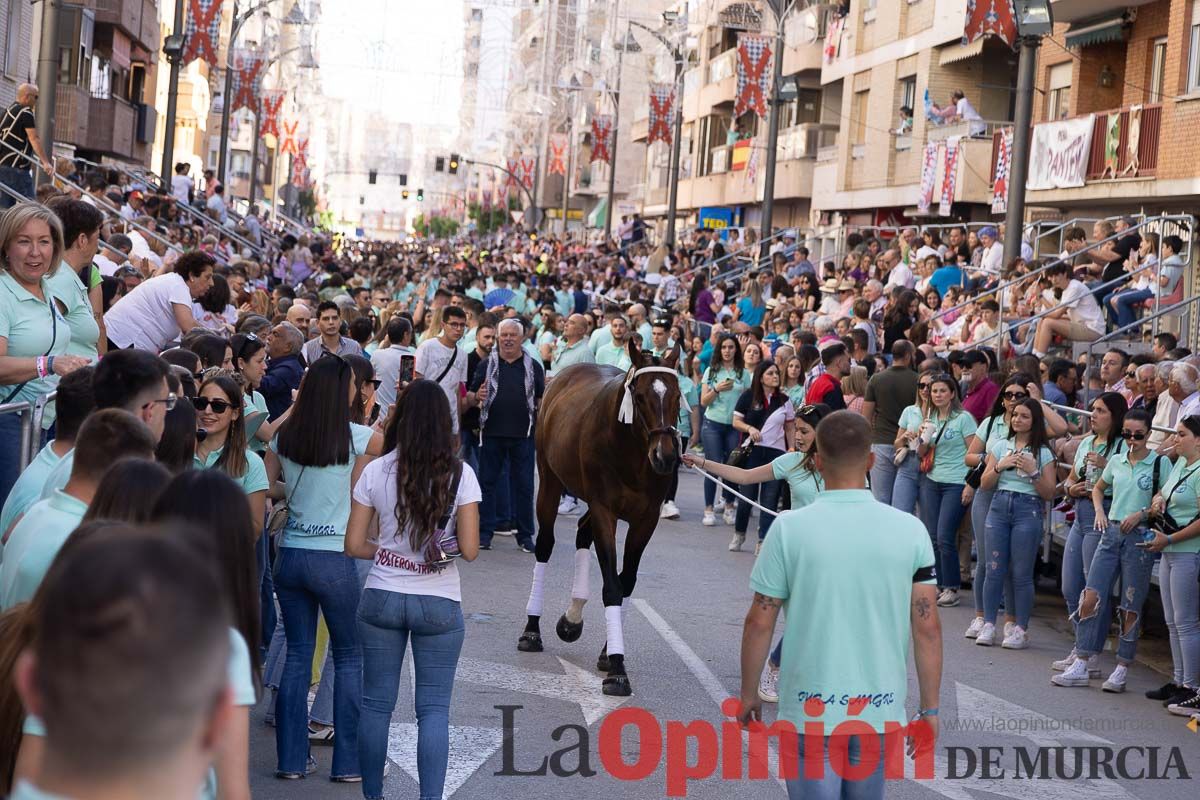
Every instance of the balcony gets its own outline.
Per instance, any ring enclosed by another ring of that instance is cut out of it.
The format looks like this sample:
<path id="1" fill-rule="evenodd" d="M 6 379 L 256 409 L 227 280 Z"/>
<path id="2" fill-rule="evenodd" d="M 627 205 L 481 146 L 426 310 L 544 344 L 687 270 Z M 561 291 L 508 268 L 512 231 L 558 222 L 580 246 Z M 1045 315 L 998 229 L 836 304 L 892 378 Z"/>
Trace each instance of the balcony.
<path id="1" fill-rule="evenodd" d="M 56 139 L 79 147 L 86 147 L 86 140 L 89 127 L 89 115 L 90 97 L 87 90 L 78 86 L 59 83 L 56 90 L 55 117 L 55 129 Z"/>
<path id="2" fill-rule="evenodd" d="M 157 0 L 142 0 L 141 33 L 137 38 L 153 53 L 162 36 L 158 18 Z"/>
<path id="3" fill-rule="evenodd" d="M 110 97 L 90 97 L 89 116 L 86 135 L 83 141 L 78 143 L 80 147 L 124 158 L 132 158 L 136 117 L 136 110 L 126 100 Z"/>
<path id="4" fill-rule="evenodd" d="M 701 87 L 699 101 L 701 115 L 707 115 L 719 106 L 732 105 L 736 94 L 736 63 L 737 53 L 736 48 L 728 50 L 709 62 L 704 74 L 705 84 Z"/>
<path id="5" fill-rule="evenodd" d="M 1106 14 L 1118 14 L 1128 8 L 1146 5 L 1156 0 L 1051 0 L 1051 5 L 1054 21 L 1058 23 L 1071 23 L 1086 19 L 1100 17 Z"/>
<path id="6" fill-rule="evenodd" d="M 147 44 L 157 43 L 157 34 L 148 40 L 143 38 L 143 23 L 148 11 L 151 23 L 157 28 L 157 11 L 154 3 L 143 0 L 95 0 L 95 23 L 100 24 L 108 24 L 121 29 L 132 39 Z"/>

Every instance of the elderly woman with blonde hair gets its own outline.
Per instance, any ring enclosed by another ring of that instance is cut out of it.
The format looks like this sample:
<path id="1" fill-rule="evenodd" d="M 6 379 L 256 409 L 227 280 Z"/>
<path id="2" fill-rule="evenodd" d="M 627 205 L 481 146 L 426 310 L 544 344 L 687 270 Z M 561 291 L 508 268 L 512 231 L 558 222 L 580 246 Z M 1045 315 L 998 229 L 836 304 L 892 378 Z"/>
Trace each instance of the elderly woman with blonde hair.
<path id="1" fill-rule="evenodd" d="M 850 372 L 841 378 L 843 396 L 846 402 L 847 410 L 861 414 L 863 406 L 865 393 L 868 381 L 868 372 L 866 366 L 854 365 L 850 367 Z"/>

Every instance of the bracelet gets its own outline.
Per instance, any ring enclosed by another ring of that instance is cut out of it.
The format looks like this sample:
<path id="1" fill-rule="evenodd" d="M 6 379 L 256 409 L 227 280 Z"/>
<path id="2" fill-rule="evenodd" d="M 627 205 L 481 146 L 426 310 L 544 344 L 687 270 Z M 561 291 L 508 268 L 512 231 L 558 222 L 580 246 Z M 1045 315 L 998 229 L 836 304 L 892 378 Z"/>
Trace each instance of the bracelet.
<path id="1" fill-rule="evenodd" d="M 939 713 L 939 707 L 934 707 L 932 708 L 919 710 L 917 714 L 918 717 L 937 717 Z"/>
<path id="2" fill-rule="evenodd" d="M 46 367 L 45 363 L 46 359 L 44 356 L 40 356 L 35 359 L 35 365 L 36 373 L 38 378 L 46 378 Z"/>
<path id="3" fill-rule="evenodd" d="M 46 366 L 47 375 L 54 375 L 54 363 L 55 357 L 53 356 L 47 357 Z"/>
<path id="4" fill-rule="evenodd" d="M 706 465 L 707 460 L 706 457 L 702 457 L 702 460 L 701 469 L 704 469 Z"/>

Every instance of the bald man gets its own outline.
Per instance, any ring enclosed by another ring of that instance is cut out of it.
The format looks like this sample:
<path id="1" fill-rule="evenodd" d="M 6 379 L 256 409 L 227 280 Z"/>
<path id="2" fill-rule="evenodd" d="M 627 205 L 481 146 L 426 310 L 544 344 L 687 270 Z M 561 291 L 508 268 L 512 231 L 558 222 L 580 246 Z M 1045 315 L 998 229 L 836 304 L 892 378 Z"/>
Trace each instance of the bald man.
<path id="1" fill-rule="evenodd" d="M 303 302 L 297 301 L 290 306 L 287 312 L 286 321 L 292 325 L 302 334 L 305 339 L 309 338 L 310 334 L 311 322 L 313 314 L 310 308 Z"/>
<path id="2" fill-rule="evenodd" d="M 641 336 L 643 349 L 650 349 L 652 345 L 652 326 L 647 318 L 647 311 L 644 305 L 640 303 L 634 303 L 628 310 L 629 324 L 631 329 L 636 332 Z"/>
<path id="3" fill-rule="evenodd" d="M 29 83 L 18 86 L 15 102 L 8 107 L 0 119 L 0 182 L 27 198 L 34 198 L 34 189 L 29 156 L 31 151 L 37 155 L 43 170 L 49 174 L 54 174 L 52 163 L 47 156 L 36 130 L 35 118 L 32 110 L 38 100 L 38 87 Z M 15 200 L 6 193 L 0 193 L 0 209 L 8 208 L 15 204 Z"/>
<path id="4" fill-rule="evenodd" d="M 549 377 L 553 378 L 560 371 L 568 366 L 578 363 L 595 363 L 595 357 L 588 345 L 587 336 L 587 320 L 583 314 L 572 314 L 567 320 L 562 338 L 555 344 L 552 356 Z"/>

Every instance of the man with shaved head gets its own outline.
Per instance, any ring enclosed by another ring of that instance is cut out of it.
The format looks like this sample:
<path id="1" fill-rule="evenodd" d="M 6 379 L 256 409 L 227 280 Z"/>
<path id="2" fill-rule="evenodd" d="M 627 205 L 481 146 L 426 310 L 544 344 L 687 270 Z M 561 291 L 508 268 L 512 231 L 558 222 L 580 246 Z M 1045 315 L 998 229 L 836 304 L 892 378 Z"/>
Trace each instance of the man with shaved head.
<path id="1" fill-rule="evenodd" d="M 34 195 L 30 156 L 31 152 L 37 155 L 43 170 L 49 174 L 54 175 L 53 166 L 37 134 L 33 108 L 37 102 L 39 91 L 36 85 L 26 83 L 18 87 L 15 102 L 8 107 L 0 119 L 0 182 L 26 197 L 32 199 Z M 0 209 L 8 208 L 16 203 L 7 193 L 0 193 Z"/>
<path id="2" fill-rule="evenodd" d="M 595 357 L 591 349 L 588 345 L 587 336 L 588 324 L 586 318 L 583 314 L 572 314 L 567 319 L 563 336 L 554 346 L 550 361 L 549 377 L 553 378 L 563 369 L 576 363 L 595 363 Z"/>

